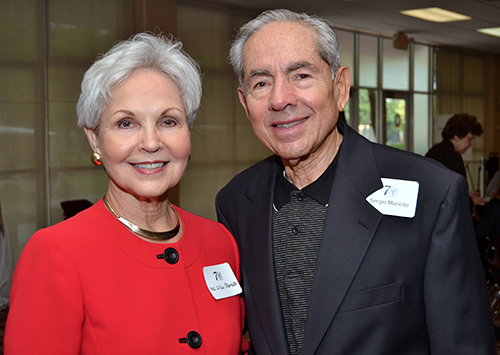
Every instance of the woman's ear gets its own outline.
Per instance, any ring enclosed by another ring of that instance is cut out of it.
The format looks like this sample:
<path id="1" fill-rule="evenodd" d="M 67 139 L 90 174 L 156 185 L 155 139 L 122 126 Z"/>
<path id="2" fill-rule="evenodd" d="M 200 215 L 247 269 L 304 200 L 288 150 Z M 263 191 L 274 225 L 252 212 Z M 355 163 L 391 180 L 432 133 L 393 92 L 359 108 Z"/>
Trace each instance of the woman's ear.
<path id="1" fill-rule="evenodd" d="M 97 153 L 100 153 L 100 149 L 98 148 L 97 139 L 97 134 L 95 129 L 91 129 L 87 127 L 84 127 L 84 131 L 86 135 L 90 145 L 93 151 Z"/>

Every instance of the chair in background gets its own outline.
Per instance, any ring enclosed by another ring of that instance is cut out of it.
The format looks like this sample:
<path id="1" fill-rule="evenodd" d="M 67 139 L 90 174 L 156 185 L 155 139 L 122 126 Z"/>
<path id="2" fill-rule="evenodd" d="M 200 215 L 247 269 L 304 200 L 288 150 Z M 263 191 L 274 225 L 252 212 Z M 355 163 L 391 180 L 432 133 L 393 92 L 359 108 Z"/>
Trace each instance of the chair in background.
<path id="1" fill-rule="evenodd" d="M 489 292 L 491 308 L 495 316 L 500 315 L 500 310 L 498 309 L 500 305 L 500 238 L 495 236 L 489 237 L 488 238 L 490 242 L 486 255 L 489 271 L 489 279 L 488 277 L 490 291 Z"/>
<path id="2" fill-rule="evenodd" d="M 63 210 L 64 218 L 65 219 L 67 219 L 75 215 L 79 212 L 84 210 L 89 207 L 93 205 L 91 202 L 85 199 L 78 199 L 76 200 L 69 200 L 61 202 L 60 204 Z"/>

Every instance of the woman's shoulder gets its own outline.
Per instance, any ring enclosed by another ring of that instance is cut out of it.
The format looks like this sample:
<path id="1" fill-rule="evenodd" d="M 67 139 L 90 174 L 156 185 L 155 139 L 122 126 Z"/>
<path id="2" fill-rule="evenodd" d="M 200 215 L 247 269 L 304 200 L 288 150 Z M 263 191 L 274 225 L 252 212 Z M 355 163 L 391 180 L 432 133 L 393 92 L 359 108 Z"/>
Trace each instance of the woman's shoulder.
<path id="1" fill-rule="evenodd" d="M 50 226 L 37 230 L 32 236 L 29 241 L 29 243 L 41 243 L 45 244 L 49 243 L 53 244 L 58 243 L 66 243 L 71 240 L 87 240 L 90 238 L 92 227 L 100 218 L 103 206 L 99 206 L 99 201 L 97 203 L 74 216 Z"/>
<path id="2" fill-rule="evenodd" d="M 222 245 L 226 245 L 231 248 L 236 248 L 235 240 L 234 238 L 224 225 L 219 222 L 197 215 L 177 207 L 175 207 L 179 213 L 186 228 L 189 234 L 195 233 L 202 237 L 204 245 L 211 244 L 222 246 Z"/>
<path id="3" fill-rule="evenodd" d="M 175 207 L 182 219 L 185 229 L 185 235 L 182 237 L 188 237 L 184 242 L 188 245 L 192 245 L 198 243 L 201 248 L 204 260 L 210 260 L 212 264 L 227 262 L 235 269 L 239 269 L 239 264 L 238 247 L 235 239 L 222 223 L 191 213 L 178 207 Z"/>
<path id="4" fill-rule="evenodd" d="M 196 225 L 201 228 L 204 228 L 212 230 L 226 230 L 224 226 L 220 223 L 205 217 L 200 216 L 185 210 L 177 206 L 174 206 L 177 211 L 181 217 L 183 222 L 187 225 Z"/>

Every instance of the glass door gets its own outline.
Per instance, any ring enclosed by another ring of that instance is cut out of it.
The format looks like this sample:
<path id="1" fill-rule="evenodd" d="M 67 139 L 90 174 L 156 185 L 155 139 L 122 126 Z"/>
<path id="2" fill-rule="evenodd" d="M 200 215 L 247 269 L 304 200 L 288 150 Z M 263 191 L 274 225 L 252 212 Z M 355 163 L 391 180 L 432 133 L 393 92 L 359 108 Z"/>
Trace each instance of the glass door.
<path id="1" fill-rule="evenodd" d="M 377 142 L 376 121 L 376 91 L 373 89 L 362 88 L 357 91 L 358 113 L 358 133 L 362 135 L 366 138 L 373 142 Z"/>
<path id="2" fill-rule="evenodd" d="M 412 135 L 409 105 L 409 97 L 408 93 L 392 92 L 385 91 L 383 95 L 383 144 L 408 151 L 412 151 Z"/>

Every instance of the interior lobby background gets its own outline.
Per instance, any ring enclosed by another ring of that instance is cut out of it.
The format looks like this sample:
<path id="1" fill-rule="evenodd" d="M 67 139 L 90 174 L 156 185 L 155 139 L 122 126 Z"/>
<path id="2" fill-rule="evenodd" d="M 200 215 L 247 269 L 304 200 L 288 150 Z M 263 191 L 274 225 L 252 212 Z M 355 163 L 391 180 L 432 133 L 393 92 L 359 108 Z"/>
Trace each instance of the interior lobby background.
<path id="1" fill-rule="evenodd" d="M 106 51 L 117 41 L 144 30 L 171 33 L 183 41 L 185 50 L 200 63 L 203 74 L 203 100 L 192 133 L 192 159 L 180 184 L 171 198 L 184 209 L 215 220 L 214 200 L 216 192 L 237 173 L 270 153 L 255 137 L 236 95 L 237 83 L 226 60 L 228 44 L 238 27 L 257 15 L 248 9 L 226 8 L 203 1 L 141 0 L 84 0 L 73 2 L 62 0 L 3 0 L 0 4 L 0 180 L 0 198 L 3 218 L 8 227 L 16 260 L 31 236 L 36 230 L 61 221 L 63 217 L 60 201 L 85 198 L 94 203 L 106 192 L 107 178 L 105 171 L 90 164 L 91 149 L 82 130 L 76 126 L 75 108 L 83 75 L 97 55 Z M 391 39 L 339 29 L 338 33 L 344 64 L 349 65 L 353 74 L 352 98 L 346 116 L 351 126 L 371 125 L 376 134 L 369 139 L 381 141 L 383 93 L 388 90 L 408 94 L 411 111 L 407 121 L 412 127 L 412 151 L 422 154 L 433 144 L 432 122 L 434 116 L 464 111 L 476 115 L 485 128 L 485 135 L 476 141 L 473 153 L 474 161 L 499 149 L 496 126 L 500 125 L 500 106 L 494 99 L 499 96 L 500 70 L 500 56 L 430 46 L 414 43 L 407 52 L 392 49 Z"/>

